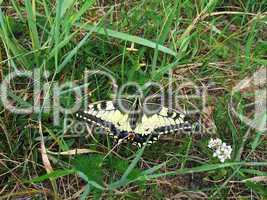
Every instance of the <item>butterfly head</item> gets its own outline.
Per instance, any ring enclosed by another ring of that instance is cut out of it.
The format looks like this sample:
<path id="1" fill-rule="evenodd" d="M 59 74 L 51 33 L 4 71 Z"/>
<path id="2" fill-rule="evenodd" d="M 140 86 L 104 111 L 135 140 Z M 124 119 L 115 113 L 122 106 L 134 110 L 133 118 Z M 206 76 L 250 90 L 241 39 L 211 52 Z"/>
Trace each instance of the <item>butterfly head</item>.
<path id="1" fill-rule="evenodd" d="M 133 132 L 129 132 L 127 139 L 130 141 L 134 141 L 136 134 Z"/>

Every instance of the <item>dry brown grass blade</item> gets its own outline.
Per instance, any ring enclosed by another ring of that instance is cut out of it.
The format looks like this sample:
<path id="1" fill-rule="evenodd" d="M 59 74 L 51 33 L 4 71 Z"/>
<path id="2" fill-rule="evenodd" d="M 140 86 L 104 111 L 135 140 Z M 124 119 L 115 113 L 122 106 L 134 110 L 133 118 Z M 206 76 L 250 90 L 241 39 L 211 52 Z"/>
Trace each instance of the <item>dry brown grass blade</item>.
<path id="1" fill-rule="evenodd" d="M 54 194 L 50 192 L 52 191 L 46 190 L 29 189 L 26 189 L 28 190 L 17 192 L 13 192 L 6 195 L 0 197 L 0 200 L 13 199 L 25 199 L 29 198 L 30 199 L 34 198 L 35 195 L 40 194 L 45 194 L 43 195 L 54 197 Z"/>
<path id="2" fill-rule="evenodd" d="M 43 164 L 45 169 L 47 173 L 48 174 L 52 172 L 53 172 L 53 168 L 50 162 L 48 157 L 47 152 L 45 145 L 42 129 L 42 125 L 40 120 L 39 123 L 39 131 L 41 140 L 40 143 L 40 150 Z M 57 185 L 55 180 L 51 179 L 50 180 L 55 196 L 54 200 L 55 199 L 60 199 L 57 192 Z"/>
<path id="3" fill-rule="evenodd" d="M 80 154 L 95 153 L 102 153 L 100 152 L 95 150 L 87 149 L 74 149 L 70 150 L 62 152 L 57 152 L 47 151 L 48 154 L 57 155 L 75 155 Z"/>
<path id="4" fill-rule="evenodd" d="M 42 126 L 40 121 L 39 124 L 39 132 L 41 137 L 40 146 L 41 155 L 43 164 L 44 164 L 45 169 L 47 173 L 51 173 L 53 170 L 52 166 L 50 162 L 47 154 L 45 145 L 44 140 L 42 129 Z"/>
<path id="5" fill-rule="evenodd" d="M 256 176 L 254 177 L 253 177 L 239 181 L 229 181 L 229 183 L 245 183 L 249 181 L 250 182 L 263 182 L 267 183 L 267 176 Z"/>
<path id="6" fill-rule="evenodd" d="M 267 182 L 267 176 L 254 176 L 256 177 L 249 178 L 241 181 L 241 182 L 245 182 L 249 181 L 254 182 Z"/>
<path id="7" fill-rule="evenodd" d="M 169 199 L 174 200 L 189 199 L 199 200 L 204 199 L 208 199 L 208 196 L 203 192 L 187 191 L 183 191 L 185 192 L 181 192 L 175 195 L 171 198 Z"/>

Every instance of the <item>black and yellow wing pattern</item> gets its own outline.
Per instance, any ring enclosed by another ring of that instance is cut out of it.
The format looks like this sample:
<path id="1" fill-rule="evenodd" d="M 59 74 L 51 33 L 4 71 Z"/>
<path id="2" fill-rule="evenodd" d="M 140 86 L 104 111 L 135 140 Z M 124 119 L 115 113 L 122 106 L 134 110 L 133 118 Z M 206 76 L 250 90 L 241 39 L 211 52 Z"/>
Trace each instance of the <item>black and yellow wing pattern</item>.
<path id="1" fill-rule="evenodd" d="M 88 106 L 88 110 L 76 113 L 76 116 L 78 119 L 105 129 L 109 134 L 120 142 L 121 141 L 126 139 L 130 141 L 135 145 L 141 146 L 146 143 L 150 144 L 158 140 L 160 135 L 174 132 L 183 131 L 191 132 L 191 124 L 186 120 L 186 116 L 181 112 L 171 110 L 166 107 L 162 106 L 158 106 L 159 108 L 157 112 L 152 114 L 147 114 L 144 112 L 132 113 L 134 111 L 124 112 L 119 108 L 117 103 L 113 101 L 104 101 L 97 104 L 91 104 Z"/>

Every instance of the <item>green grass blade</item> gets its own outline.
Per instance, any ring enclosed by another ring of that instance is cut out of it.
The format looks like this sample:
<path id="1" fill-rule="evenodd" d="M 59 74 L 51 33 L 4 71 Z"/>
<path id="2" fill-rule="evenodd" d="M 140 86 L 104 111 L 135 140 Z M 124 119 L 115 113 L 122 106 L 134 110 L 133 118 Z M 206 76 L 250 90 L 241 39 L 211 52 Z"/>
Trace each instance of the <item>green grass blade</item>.
<path id="1" fill-rule="evenodd" d="M 81 178 L 83 179 L 89 184 L 100 190 L 105 190 L 105 188 L 100 185 L 96 182 L 88 179 L 88 178 L 83 172 L 79 171 L 78 173 Z"/>
<path id="2" fill-rule="evenodd" d="M 62 4 L 62 6 L 60 6 L 61 11 L 60 12 L 60 18 L 62 18 L 64 14 L 65 14 L 67 10 L 71 8 L 76 1 L 77 0 L 61 0 Z"/>
<path id="3" fill-rule="evenodd" d="M 141 174 L 145 176 L 148 175 L 149 175 L 157 171 L 161 168 L 166 165 L 167 162 L 164 162 L 160 164 L 153 167 L 142 172 Z"/>
<path id="4" fill-rule="evenodd" d="M 36 17 L 35 8 L 33 8 L 30 2 L 30 0 L 25 0 L 26 9 L 27 13 L 27 17 L 29 29 L 31 37 L 32 42 L 32 46 L 35 50 L 40 48 L 40 43 L 37 29 L 36 22 Z"/>
<path id="5" fill-rule="evenodd" d="M 78 51 L 87 41 L 90 36 L 93 32 L 95 30 L 91 30 L 90 32 L 86 34 L 82 40 L 68 53 L 66 57 L 63 61 L 58 67 L 56 71 L 56 73 L 60 73 L 65 66 L 70 62 L 71 62 L 72 57 L 76 55 Z"/>
<path id="6" fill-rule="evenodd" d="M 19 7 L 16 1 L 12 0 L 11 0 L 12 4 L 12 5 L 15 9 L 21 21 L 24 21 L 24 19 Z"/>
<path id="7" fill-rule="evenodd" d="M 164 23 L 161 30 L 160 36 L 158 40 L 158 43 L 162 45 L 163 45 L 166 40 L 168 37 L 170 33 L 175 17 L 179 15 L 179 9 L 178 9 L 180 5 L 180 1 L 176 1 L 174 6 L 175 7 L 169 10 L 172 10 L 168 12 L 167 18 Z"/>
<path id="8" fill-rule="evenodd" d="M 95 2 L 95 0 L 88 0 L 86 1 L 85 1 L 83 5 L 81 7 L 77 13 L 73 13 L 75 14 L 71 16 L 70 20 L 69 20 L 71 24 L 74 24 L 87 10 L 88 12 L 88 9 L 92 7 L 92 6 Z"/>
<path id="9" fill-rule="evenodd" d="M 88 39 L 91 35 L 94 32 L 98 29 L 98 25 L 97 25 L 95 26 L 94 27 L 94 28 L 90 30 L 80 42 L 68 53 L 66 57 L 58 67 L 56 71 L 56 73 L 60 73 L 63 68 L 70 62 L 73 57 L 74 56 L 75 56 L 80 48 L 86 43 Z M 113 6 L 107 13 L 106 15 L 111 14 L 109 13 L 113 10 Z M 97 24 L 101 24 L 103 19 L 102 17 L 102 20 Z"/>
<path id="10" fill-rule="evenodd" d="M 199 166 L 191 168 L 183 168 L 175 171 L 171 171 L 169 172 L 156 174 L 141 176 L 136 179 L 138 180 L 149 180 L 165 176 L 172 176 L 180 174 L 180 175 L 185 174 L 198 173 L 216 170 L 224 168 L 232 167 L 237 166 L 267 166 L 267 162 L 228 162 L 230 163 L 212 164 L 206 164 Z"/>
<path id="11" fill-rule="evenodd" d="M 135 158 L 134 158 L 129 166 L 125 171 L 120 180 L 117 181 L 109 185 L 109 190 L 114 190 L 116 188 L 127 185 L 129 182 L 133 182 L 127 178 L 132 171 L 133 171 L 137 164 L 143 154 L 145 146 L 143 146 L 136 154 Z"/>
<path id="12" fill-rule="evenodd" d="M 63 0 L 59 0 L 58 2 L 57 0 L 56 9 L 56 13 L 55 22 L 54 26 L 52 30 L 54 30 L 53 34 L 54 38 L 53 37 L 54 41 L 55 51 L 54 50 L 55 64 L 55 68 L 57 71 L 58 67 L 58 52 L 59 50 L 58 45 L 60 38 L 60 28 L 61 22 L 60 24 L 61 15 L 61 11 L 63 4 L 64 1 Z"/>
<path id="13" fill-rule="evenodd" d="M 12 63 L 12 55 L 16 56 L 26 54 L 26 50 L 24 50 L 18 42 L 18 41 L 14 39 L 15 38 L 11 36 L 14 34 L 10 33 L 8 26 L 8 21 L 6 17 L 4 17 L 1 7 L 0 9 L 0 23 L 1 27 L 0 32 L 0 36 L 2 40 L 2 41 L 6 47 L 6 52 L 8 59 L 10 59 Z M 21 56 L 17 59 L 19 63 L 20 64 L 25 67 L 28 68 L 30 65 L 29 61 L 25 58 L 25 57 Z M 11 55 L 10 56 L 10 52 L 13 54 Z"/>
<path id="14" fill-rule="evenodd" d="M 48 174 L 43 175 L 32 179 L 30 180 L 25 181 L 25 183 L 39 183 L 49 179 L 54 179 L 68 175 L 75 173 L 75 170 L 71 170 L 68 169 L 64 170 L 57 170 L 52 172 Z"/>
<path id="15" fill-rule="evenodd" d="M 84 26 L 85 31 L 86 30 L 94 30 L 92 31 L 102 35 L 107 35 L 110 37 L 111 37 L 123 40 L 123 41 L 127 41 L 131 42 L 155 49 L 157 48 L 157 43 L 143 38 L 125 33 L 120 32 L 109 29 L 101 28 L 96 29 L 95 26 L 96 25 L 88 25 Z M 164 46 L 160 45 L 158 45 L 158 50 L 164 53 L 174 56 L 176 56 L 176 52 Z M 81 24 L 77 24 L 76 23 L 77 27 L 82 28 L 82 26 Z"/>
<path id="16" fill-rule="evenodd" d="M 121 176 L 121 181 L 126 182 L 127 180 L 128 175 L 129 175 L 136 166 L 138 162 L 141 158 L 141 157 L 143 154 L 145 146 L 143 148 L 138 151 L 135 157 L 127 169 L 124 173 L 122 177 Z"/>
<path id="17" fill-rule="evenodd" d="M 90 184 L 88 184 L 83 188 L 85 188 L 83 192 L 80 197 L 80 200 L 87 200 L 88 199 L 88 195 L 90 194 L 92 186 L 91 188 Z"/>
<path id="18" fill-rule="evenodd" d="M 73 15 L 70 15 L 69 18 L 64 20 L 64 24 L 65 32 L 66 35 L 63 40 L 58 41 L 58 38 L 56 41 L 55 47 L 51 50 L 48 56 L 48 59 L 55 55 L 56 51 L 58 51 L 68 44 L 73 37 L 79 33 L 80 33 L 80 29 L 70 34 L 68 33 L 67 32 L 68 27 L 70 26 L 77 20 L 93 5 L 95 1 L 93 0 L 89 1 L 87 1 L 84 3 L 79 11 Z M 60 21 L 56 22 L 59 23 L 59 22 Z"/>

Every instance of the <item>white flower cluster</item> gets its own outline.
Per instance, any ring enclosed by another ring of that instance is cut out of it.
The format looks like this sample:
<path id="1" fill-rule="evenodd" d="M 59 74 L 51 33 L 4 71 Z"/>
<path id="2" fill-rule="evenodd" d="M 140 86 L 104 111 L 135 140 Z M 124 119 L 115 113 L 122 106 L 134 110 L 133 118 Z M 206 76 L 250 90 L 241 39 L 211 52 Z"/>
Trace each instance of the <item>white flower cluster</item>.
<path id="1" fill-rule="evenodd" d="M 215 139 L 211 138 L 208 145 L 209 148 L 214 150 L 213 157 L 218 157 L 221 162 L 223 163 L 226 159 L 230 159 L 231 157 L 231 155 L 232 149 L 230 145 L 226 145 L 226 143 L 222 142 L 222 140 L 218 138 Z"/>

